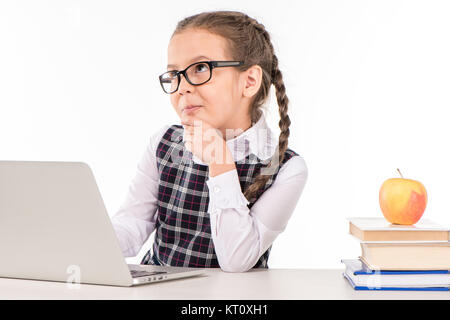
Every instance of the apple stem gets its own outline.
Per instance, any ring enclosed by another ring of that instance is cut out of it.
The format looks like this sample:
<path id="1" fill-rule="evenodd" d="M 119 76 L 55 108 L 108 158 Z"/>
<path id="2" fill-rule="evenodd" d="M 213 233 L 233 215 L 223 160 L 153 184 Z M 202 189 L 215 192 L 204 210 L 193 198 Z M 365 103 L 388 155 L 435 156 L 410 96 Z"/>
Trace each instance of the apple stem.
<path id="1" fill-rule="evenodd" d="M 403 177 L 403 176 L 399 169 L 397 167 L 397 170 L 399 173 L 401 177 L 402 179 Z"/>

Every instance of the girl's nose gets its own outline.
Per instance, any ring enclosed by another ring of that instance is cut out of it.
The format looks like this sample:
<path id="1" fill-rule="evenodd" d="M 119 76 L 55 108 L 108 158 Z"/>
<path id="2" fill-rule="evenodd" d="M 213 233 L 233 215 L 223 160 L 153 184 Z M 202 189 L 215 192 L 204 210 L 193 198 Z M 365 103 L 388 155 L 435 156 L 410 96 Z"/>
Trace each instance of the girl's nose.
<path id="1" fill-rule="evenodd" d="M 178 90 L 179 94 L 192 93 L 194 90 L 194 86 L 189 83 L 185 78 L 184 75 L 180 75 L 180 82 Z"/>

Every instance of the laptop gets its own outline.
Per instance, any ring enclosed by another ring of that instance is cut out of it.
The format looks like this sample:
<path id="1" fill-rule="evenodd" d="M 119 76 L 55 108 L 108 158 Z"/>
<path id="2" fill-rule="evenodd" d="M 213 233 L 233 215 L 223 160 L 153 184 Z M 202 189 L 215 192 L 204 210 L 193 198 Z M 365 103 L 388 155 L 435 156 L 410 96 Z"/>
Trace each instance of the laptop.
<path id="1" fill-rule="evenodd" d="M 128 265 L 122 253 L 110 218 L 105 207 L 92 171 L 85 162 L 31 161 L 0 161 L 0 277 L 80 283 L 119 286 L 130 286 L 195 276 L 203 274 L 206 269 L 145 265 Z"/>

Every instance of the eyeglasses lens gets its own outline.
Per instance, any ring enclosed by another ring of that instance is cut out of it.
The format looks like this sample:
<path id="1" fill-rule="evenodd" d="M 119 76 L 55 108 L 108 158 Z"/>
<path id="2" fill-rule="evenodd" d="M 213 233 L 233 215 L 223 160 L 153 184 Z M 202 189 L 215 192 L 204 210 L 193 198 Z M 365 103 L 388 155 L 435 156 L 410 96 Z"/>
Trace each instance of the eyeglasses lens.
<path id="1" fill-rule="evenodd" d="M 197 85 L 203 84 L 209 80 L 211 76 L 211 71 L 209 65 L 206 63 L 198 63 L 189 67 L 186 71 L 186 75 L 188 79 L 192 84 Z M 165 92 L 171 93 L 177 90 L 178 84 L 178 77 L 176 71 L 170 71 L 161 75 L 160 81 L 162 85 Z"/>

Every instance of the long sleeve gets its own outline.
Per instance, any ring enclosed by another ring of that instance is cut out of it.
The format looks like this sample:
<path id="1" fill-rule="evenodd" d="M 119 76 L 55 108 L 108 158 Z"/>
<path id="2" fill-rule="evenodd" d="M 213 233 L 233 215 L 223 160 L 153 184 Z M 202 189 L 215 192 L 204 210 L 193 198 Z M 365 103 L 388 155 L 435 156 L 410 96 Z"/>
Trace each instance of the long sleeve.
<path id="1" fill-rule="evenodd" d="M 303 158 L 299 156 L 294 156 L 283 165 L 271 187 L 266 190 L 254 204 L 250 210 L 247 206 L 248 202 L 241 190 L 238 175 L 236 170 L 229 171 L 214 177 L 210 177 L 207 181 L 210 199 L 208 210 L 210 216 L 212 237 L 220 266 L 226 272 L 245 272 L 254 266 L 262 254 L 266 251 L 276 238 L 285 228 L 294 210 L 302 192 L 307 179 L 308 171 Z"/>
<path id="2" fill-rule="evenodd" d="M 117 236 L 122 252 L 125 257 L 132 257 L 137 255 L 143 245 L 155 228 L 156 217 L 159 176 L 156 163 L 156 147 L 169 126 L 164 126 L 157 132 L 151 136 L 148 144 L 138 164 L 136 173 L 130 184 L 125 200 L 111 220 Z"/>

